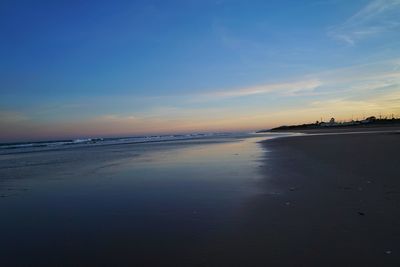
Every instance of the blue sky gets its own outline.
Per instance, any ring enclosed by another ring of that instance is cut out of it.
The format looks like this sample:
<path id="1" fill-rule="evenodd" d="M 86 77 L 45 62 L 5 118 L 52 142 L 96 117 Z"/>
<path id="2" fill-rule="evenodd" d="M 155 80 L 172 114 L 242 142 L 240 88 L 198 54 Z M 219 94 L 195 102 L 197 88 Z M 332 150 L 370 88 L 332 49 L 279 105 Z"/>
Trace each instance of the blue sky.
<path id="1" fill-rule="evenodd" d="M 333 116 L 343 120 L 373 114 L 400 114 L 400 34 L 400 0 L 346 1 L 342 0 L 288 1 L 193 1 L 1 1 L 0 6 L 0 28 L 2 39 L 0 43 L 0 124 L 5 130 L 0 133 L 0 141 L 91 136 L 132 135 L 137 134 L 202 131 L 251 130 L 296 122 L 300 123 Z"/>

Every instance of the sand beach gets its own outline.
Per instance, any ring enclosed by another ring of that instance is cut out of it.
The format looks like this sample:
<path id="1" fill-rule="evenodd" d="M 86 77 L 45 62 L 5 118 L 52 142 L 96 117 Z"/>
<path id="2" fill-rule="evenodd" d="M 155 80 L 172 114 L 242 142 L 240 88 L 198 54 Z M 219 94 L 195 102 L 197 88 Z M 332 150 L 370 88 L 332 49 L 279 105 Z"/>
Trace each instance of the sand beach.
<path id="1" fill-rule="evenodd" d="M 310 135 L 302 135 L 271 139 L 265 136 L 171 142 L 152 144 L 126 144 L 0 155 L 1 187 L 0 210 L 3 215 L 1 223 L 0 259 L 4 266 L 49 265 L 80 266 L 96 265 L 187 266 L 397 266 L 400 261 L 400 176 L 399 167 L 400 135 L 397 131 L 384 132 Z"/>

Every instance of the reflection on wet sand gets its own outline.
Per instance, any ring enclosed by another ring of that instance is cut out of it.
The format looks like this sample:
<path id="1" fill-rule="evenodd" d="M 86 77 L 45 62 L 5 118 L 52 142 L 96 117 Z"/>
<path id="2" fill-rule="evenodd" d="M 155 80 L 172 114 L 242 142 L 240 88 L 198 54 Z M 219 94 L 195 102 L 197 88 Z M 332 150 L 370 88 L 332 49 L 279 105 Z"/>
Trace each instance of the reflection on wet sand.
<path id="1" fill-rule="evenodd" d="M 263 153 L 257 141 L 266 137 L 251 138 L 235 138 L 216 140 L 134 145 L 111 146 L 7 155 L 2 155 L 0 159 L 2 179 L 1 192 L 13 192 L 0 200 L 0 212 L 5 215 L 0 222 L 2 238 L 0 242 L 2 262 L 8 265 L 29 264 L 39 265 L 76 264 L 145 264 L 150 265 L 199 263 L 211 241 L 235 225 L 240 208 L 247 199 L 260 193 L 256 183 L 261 179 L 258 166 Z"/>

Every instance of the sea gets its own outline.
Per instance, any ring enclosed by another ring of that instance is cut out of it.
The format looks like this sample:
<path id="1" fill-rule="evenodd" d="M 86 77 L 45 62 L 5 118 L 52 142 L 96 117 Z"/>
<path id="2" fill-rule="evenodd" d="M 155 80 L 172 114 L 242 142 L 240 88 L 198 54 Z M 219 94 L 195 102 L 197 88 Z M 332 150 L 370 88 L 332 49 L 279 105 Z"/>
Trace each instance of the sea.
<path id="1" fill-rule="evenodd" d="M 138 143 L 143 143 L 162 142 L 169 141 L 190 140 L 206 138 L 236 137 L 247 136 L 254 133 L 242 133 L 244 132 L 236 133 L 219 132 L 217 133 L 196 133 L 184 134 L 162 135 L 150 135 L 126 137 L 100 138 L 102 137 L 90 138 L 64 139 L 60 140 L 42 141 L 14 142 L 0 143 L 0 154 L 8 153 L 29 152 L 76 147 L 81 147 L 105 145 L 129 144 Z"/>

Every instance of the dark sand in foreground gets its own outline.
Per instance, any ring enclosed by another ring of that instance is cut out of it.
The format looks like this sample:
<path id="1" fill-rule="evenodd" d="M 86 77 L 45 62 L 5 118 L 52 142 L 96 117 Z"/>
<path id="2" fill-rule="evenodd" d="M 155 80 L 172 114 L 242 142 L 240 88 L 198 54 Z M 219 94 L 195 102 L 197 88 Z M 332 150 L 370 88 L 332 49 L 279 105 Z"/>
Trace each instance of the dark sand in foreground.
<path id="1" fill-rule="evenodd" d="M 224 265 L 239 266 L 400 266 L 400 133 L 371 133 L 363 134 L 329 135 L 282 138 L 263 142 L 263 146 L 268 150 L 263 170 L 265 177 L 265 186 L 269 188 L 273 183 L 275 190 L 254 199 L 246 206 L 243 217 L 244 221 L 231 240 L 227 238 L 226 243 L 220 245 L 220 256 L 225 252 Z M 228 253 L 225 247 L 230 247 Z"/>
<path id="2" fill-rule="evenodd" d="M 28 154 L 2 155 L 0 163 L 2 196 L 0 203 L 0 220 L 0 266 L 400 266 L 400 133 L 375 133 L 297 136 L 264 141 L 258 144 L 265 148 L 264 153 L 258 149 L 254 140 L 191 145 L 178 143 L 134 146 L 112 146 Z"/>

